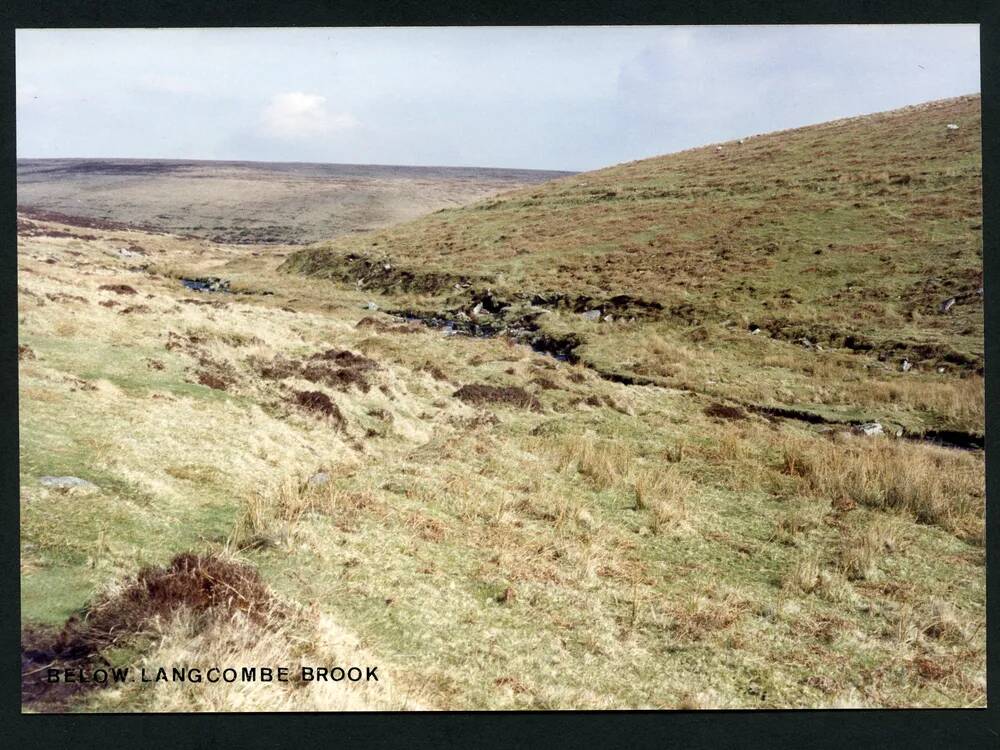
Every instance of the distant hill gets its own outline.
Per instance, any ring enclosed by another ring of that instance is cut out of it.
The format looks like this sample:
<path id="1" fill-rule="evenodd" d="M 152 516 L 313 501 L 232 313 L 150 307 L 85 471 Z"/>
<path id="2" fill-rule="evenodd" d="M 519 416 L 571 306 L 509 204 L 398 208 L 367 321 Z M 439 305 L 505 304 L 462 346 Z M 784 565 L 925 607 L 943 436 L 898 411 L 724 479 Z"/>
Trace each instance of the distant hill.
<path id="1" fill-rule="evenodd" d="M 23 159 L 18 161 L 18 203 L 21 208 L 117 222 L 231 243 L 307 243 L 405 221 L 440 208 L 457 206 L 508 190 L 562 176 L 568 173 L 525 170 L 288 163 L 185 161 L 114 159 Z"/>

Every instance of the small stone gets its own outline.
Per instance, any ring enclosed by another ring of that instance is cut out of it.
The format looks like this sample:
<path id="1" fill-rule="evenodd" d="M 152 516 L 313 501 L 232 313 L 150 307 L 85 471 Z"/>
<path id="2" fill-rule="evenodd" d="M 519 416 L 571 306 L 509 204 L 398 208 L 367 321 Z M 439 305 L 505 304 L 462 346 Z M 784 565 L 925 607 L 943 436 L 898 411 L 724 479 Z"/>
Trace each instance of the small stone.
<path id="1" fill-rule="evenodd" d="M 911 363 L 906 359 L 904 359 L 901 364 L 901 371 L 906 372 L 910 371 L 912 367 L 912 363 Z"/>
<path id="2" fill-rule="evenodd" d="M 310 487 L 318 487 L 323 486 L 329 483 L 331 478 L 329 474 L 325 472 L 317 472 L 307 480 L 307 485 Z"/>
<path id="3" fill-rule="evenodd" d="M 373 301 L 368 301 L 365 306 L 366 310 L 374 311 L 378 310 L 378 305 Z"/>
<path id="4" fill-rule="evenodd" d="M 590 310 L 582 313 L 582 317 L 587 320 L 592 321 L 596 321 L 600 319 L 601 315 L 601 310 Z"/>
<path id="5" fill-rule="evenodd" d="M 947 129 L 952 131 L 960 129 L 958 125 L 953 123 L 950 123 L 946 125 Z"/>
<path id="6" fill-rule="evenodd" d="M 474 317 L 479 316 L 483 311 L 483 305 L 481 302 L 476 304 L 474 308 L 472 309 L 471 314 Z"/>
<path id="7" fill-rule="evenodd" d="M 614 316 L 610 314 L 608 314 L 603 318 L 604 322 L 606 322 L 610 323 L 614 322 Z"/>
<path id="8" fill-rule="evenodd" d="M 942 302 L 939 306 L 939 311 L 943 313 L 947 312 L 955 305 L 957 301 L 956 297 L 950 297 Z"/>
<path id="9" fill-rule="evenodd" d="M 57 476 L 44 476 L 40 478 L 40 482 L 43 486 L 63 491 L 79 490 L 85 492 L 90 492 L 99 489 L 96 485 L 86 480 L 77 477 L 69 476 L 55 477 Z"/>

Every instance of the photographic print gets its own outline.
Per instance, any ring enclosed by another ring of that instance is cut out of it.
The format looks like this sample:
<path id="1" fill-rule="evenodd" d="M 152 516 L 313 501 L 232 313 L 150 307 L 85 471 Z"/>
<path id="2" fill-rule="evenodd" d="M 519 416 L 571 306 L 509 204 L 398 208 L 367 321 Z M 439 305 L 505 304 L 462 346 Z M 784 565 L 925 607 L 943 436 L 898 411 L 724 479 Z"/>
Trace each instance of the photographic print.
<path id="1" fill-rule="evenodd" d="M 22 713 L 87 713 L 986 707 L 984 290 L 979 26 L 975 25 L 779 25 L 297 28 L 21 29 L 16 32 L 17 248 Z"/>

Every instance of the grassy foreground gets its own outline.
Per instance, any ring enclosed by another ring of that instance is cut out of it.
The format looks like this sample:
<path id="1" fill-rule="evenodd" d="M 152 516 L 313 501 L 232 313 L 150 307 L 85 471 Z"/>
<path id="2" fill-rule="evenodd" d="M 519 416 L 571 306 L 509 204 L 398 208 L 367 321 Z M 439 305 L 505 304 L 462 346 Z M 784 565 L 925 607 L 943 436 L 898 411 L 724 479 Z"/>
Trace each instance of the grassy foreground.
<path id="1" fill-rule="evenodd" d="M 184 600 L 103 646 L 95 659 L 131 665 L 379 664 L 379 684 L 125 686 L 76 692 L 56 708 L 89 711 L 714 707 L 985 706 L 984 454 L 894 436 L 892 428 L 982 433 L 982 303 L 974 294 L 940 315 L 935 300 L 978 282 L 978 100 L 969 99 L 714 147 L 575 177 L 287 258 L 285 248 L 230 247 L 170 236 L 25 222 L 19 244 L 22 614 L 26 634 L 61 627 L 70 616 L 120 600 L 139 572 L 189 550 L 258 571 L 272 609 L 203 610 Z M 506 339 L 456 336 L 385 315 L 382 309 L 463 310 L 489 287 L 501 323 L 541 306 L 540 331 L 579 339 L 575 362 L 561 361 Z M 181 276 L 224 276 L 237 294 L 189 292 Z M 370 246 L 389 248 L 381 275 L 351 276 Z M 583 311 L 628 291 L 612 322 L 586 320 Z M 83 477 L 96 488 L 63 492 L 40 484 L 44 475 Z M 781 325 L 810 325 L 812 348 L 783 335 Z M 864 437 L 846 422 L 881 420 L 888 434 Z M 781 407 L 822 415 L 823 423 L 755 409 Z M 848 279 L 858 291 L 849 312 L 834 298 Z M 876 347 L 851 349 L 842 338 L 863 332 Z M 913 289 L 930 273 L 942 286 L 922 297 Z M 878 173 L 893 159 L 891 176 L 868 183 L 850 175 Z M 824 325 L 841 337 L 818 340 Z"/>

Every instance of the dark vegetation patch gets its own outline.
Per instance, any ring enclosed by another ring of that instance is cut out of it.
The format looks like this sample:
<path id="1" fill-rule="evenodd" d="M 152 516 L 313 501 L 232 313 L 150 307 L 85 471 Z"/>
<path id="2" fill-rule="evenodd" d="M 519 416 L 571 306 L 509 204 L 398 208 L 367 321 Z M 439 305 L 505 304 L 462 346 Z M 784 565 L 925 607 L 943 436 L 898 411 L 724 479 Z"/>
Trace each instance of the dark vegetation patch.
<path id="1" fill-rule="evenodd" d="M 464 275 L 422 270 L 413 270 L 396 266 L 395 262 L 387 258 L 374 258 L 355 253 L 339 254 L 326 250 L 309 250 L 295 253 L 280 266 L 279 270 L 302 273 L 307 275 L 339 281 L 363 288 L 376 289 L 389 292 L 436 293 L 471 284 L 472 278 Z"/>
<path id="2" fill-rule="evenodd" d="M 714 402 L 705 407 L 704 412 L 705 415 L 713 418 L 725 420 L 742 420 L 747 418 L 747 414 L 741 407 L 732 405 L 726 405 Z"/>
<path id="3" fill-rule="evenodd" d="M 340 390 L 345 390 L 353 384 L 366 393 L 370 390 L 369 374 L 379 368 L 377 362 L 361 355 L 345 350 L 332 349 L 319 353 L 313 354 L 304 361 L 278 356 L 269 361 L 252 361 L 252 366 L 263 378 L 271 380 L 281 380 L 295 376 L 300 377 L 314 383 L 321 383 Z"/>
<path id="4" fill-rule="evenodd" d="M 905 359 L 930 366 L 953 365 L 982 375 L 984 368 L 984 361 L 982 352 L 962 352 L 945 343 L 887 339 L 875 340 L 861 334 L 842 330 L 834 326 L 820 323 L 800 323 L 786 320 L 774 319 L 760 325 L 774 338 L 798 342 L 805 338 L 814 345 L 819 344 L 834 348 L 842 348 L 873 355 L 880 360 Z"/>
<path id="5" fill-rule="evenodd" d="M 182 277 L 180 280 L 183 286 L 193 291 L 202 292 L 212 292 L 231 293 L 230 286 L 230 281 L 216 277 L 206 277 L 194 278 Z"/>
<path id="6" fill-rule="evenodd" d="M 81 296 L 77 295 L 62 293 L 46 293 L 45 297 L 51 301 L 56 302 L 75 302 L 88 303 L 87 299 Z"/>
<path id="7" fill-rule="evenodd" d="M 99 286 L 99 290 L 113 292 L 122 295 L 134 295 L 138 292 L 132 287 L 125 284 L 107 284 Z"/>
<path id="8" fill-rule="evenodd" d="M 33 207 L 18 205 L 17 211 L 31 219 L 79 227 L 111 231 L 126 231 L 134 229 L 139 229 L 152 233 L 163 234 L 155 227 L 138 224 L 131 224 L 105 219 L 93 218 L 70 215 L 55 211 L 39 209 Z"/>
<path id="9" fill-rule="evenodd" d="M 118 314 L 125 314 L 146 313 L 150 312 L 150 308 L 145 305 L 140 304 L 138 305 L 131 305 L 124 308 Z"/>
<path id="10" fill-rule="evenodd" d="M 342 427 L 345 420 L 337 405 L 324 393 L 317 391 L 294 391 L 293 400 L 295 404 L 309 411 L 316 413 L 333 420 L 338 427 Z"/>
<path id="11" fill-rule="evenodd" d="M 20 361 L 29 360 L 33 360 L 37 358 L 33 350 L 29 346 L 25 345 L 18 345 L 18 360 Z"/>
<path id="12" fill-rule="evenodd" d="M 117 300 L 109 299 L 110 300 L 105 300 L 98 303 L 99 305 L 107 308 L 111 308 L 119 305 L 120 304 Z"/>
<path id="13" fill-rule="evenodd" d="M 478 405 L 491 404 L 505 404 L 520 408 L 526 408 L 535 411 L 541 411 L 541 405 L 537 398 L 518 386 L 496 386 L 484 384 L 467 384 L 460 387 L 453 395 L 465 402 Z"/>
<path id="14" fill-rule="evenodd" d="M 199 384 L 203 385 L 216 390 L 226 391 L 233 382 L 215 373 L 202 370 L 198 372 L 197 379 Z"/>
<path id="15" fill-rule="evenodd" d="M 426 372 L 431 375 L 431 377 L 438 381 L 446 381 L 449 379 L 446 373 L 441 368 L 436 365 L 428 363 L 419 368 L 421 371 Z"/>
<path id="16" fill-rule="evenodd" d="M 273 225 L 246 227 L 234 227 L 210 236 L 210 241 L 221 244 L 252 245 L 275 244 L 285 244 L 289 245 L 302 244 L 308 244 L 309 240 L 305 236 L 306 232 L 301 226 L 289 225 Z"/>
<path id="17" fill-rule="evenodd" d="M 86 234 L 79 234 L 63 230 L 53 229 L 48 229 L 23 219 L 17 218 L 17 235 L 27 237 L 38 237 L 69 238 L 83 240 L 97 240 L 98 236 Z"/>
<path id="18" fill-rule="evenodd" d="M 161 371 L 165 368 L 165 364 L 161 361 L 151 358 L 147 358 L 144 360 L 148 368 L 152 370 Z"/>
<path id="19" fill-rule="evenodd" d="M 204 300 L 185 298 L 183 298 L 177 301 L 181 302 L 179 303 L 201 306 L 210 306 L 216 308 L 226 307 L 227 303 L 220 300 Z"/>
<path id="20" fill-rule="evenodd" d="M 69 618 L 60 630 L 26 627 L 21 634 L 21 669 L 22 703 L 40 711 L 61 711 L 83 691 L 101 687 L 102 683 L 48 683 L 47 668 L 91 670 L 110 666 L 102 654 L 106 649 L 125 647 L 149 632 L 154 623 L 166 621 L 185 608 L 203 619 L 228 618 L 239 612 L 256 624 L 264 626 L 273 618 L 281 618 L 281 612 L 256 571 L 251 567 L 208 555 L 200 555 L 188 552 L 175 556 L 168 566 L 146 567 L 117 592 L 97 599 L 82 612 Z"/>
<path id="21" fill-rule="evenodd" d="M 544 390 L 558 390 L 559 386 L 555 382 L 548 378 L 543 376 L 539 376 L 534 378 L 533 378 L 531 382 Z"/>

